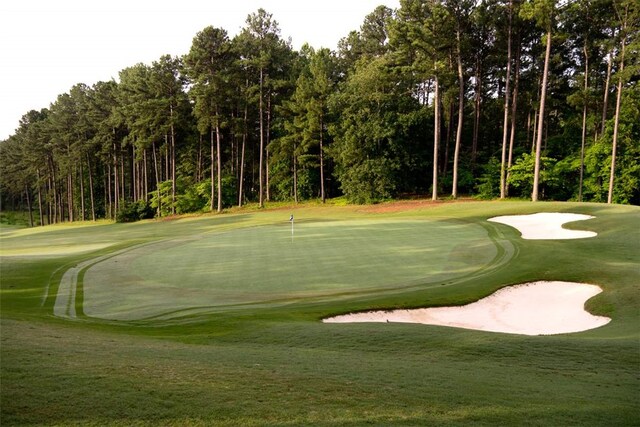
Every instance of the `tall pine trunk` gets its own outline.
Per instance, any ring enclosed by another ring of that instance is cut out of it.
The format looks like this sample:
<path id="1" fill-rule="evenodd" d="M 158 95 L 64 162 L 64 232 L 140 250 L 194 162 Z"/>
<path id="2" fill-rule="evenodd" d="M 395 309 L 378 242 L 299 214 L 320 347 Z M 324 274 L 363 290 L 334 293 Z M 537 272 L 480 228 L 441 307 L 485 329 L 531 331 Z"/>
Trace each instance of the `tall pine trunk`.
<path id="1" fill-rule="evenodd" d="M 513 156 L 513 151 L 515 142 L 516 124 L 517 102 L 519 84 L 521 53 L 521 44 L 519 39 L 518 41 L 518 48 L 516 56 L 515 72 L 513 93 L 511 101 L 512 106 L 511 119 L 510 139 L 509 144 L 507 168 L 505 183 L 505 196 L 508 196 L 509 186 L 510 170 L 512 166 Z"/>
<path id="2" fill-rule="evenodd" d="M 297 164 L 296 157 L 297 156 L 293 155 L 293 183 L 294 203 L 296 204 L 298 203 L 297 182 Z"/>
<path id="3" fill-rule="evenodd" d="M 437 200 L 438 171 L 438 152 L 440 137 L 440 110 L 439 106 L 440 100 L 439 84 L 439 80 L 437 76 L 435 78 L 434 107 L 434 141 L 433 164 L 432 198 L 433 202 Z"/>
<path id="4" fill-rule="evenodd" d="M 324 175 L 324 166 L 323 143 L 323 115 L 321 112 L 320 119 L 320 131 L 319 146 L 320 154 L 319 152 L 320 168 L 320 181 L 321 199 L 322 203 L 325 203 L 325 198 Z"/>
<path id="5" fill-rule="evenodd" d="M 80 195 L 80 199 L 81 203 L 80 206 L 81 210 L 80 215 L 80 221 L 85 221 L 86 217 L 85 216 L 85 205 L 84 182 L 84 170 L 81 160 L 79 163 L 80 170 L 79 173 Z"/>
<path id="6" fill-rule="evenodd" d="M 157 158 L 155 144 L 155 140 L 152 143 L 152 150 L 154 165 L 155 178 L 157 197 L 157 216 L 160 217 L 162 216 L 161 211 L 161 196 L 159 184 L 160 182 L 159 170 Z"/>
<path id="7" fill-rule="evenodd" d="M 51 172 L 50 177 L 50 191 L 53 195 L 53 199 L 52 201 L 53 207 L 52 211 L 53 223 L 59 223 L 58 206 L 58 197 L 56 175 L 56 170 L 55 165 L 52 158 L 49 156 L 49 167 Z"/>
<path id="8" fill-rule="evenodd" d="M 215 208 L 215 148 L 215 142 L 214 136 L 215 130 L 213 126 L 211 126 L 210 133 L 210 165 L 211 163 L 210 171 L 211 189 L 211 193 L 210 210 L 213 212 Z"/>
<path id="9" fill-rule="evenodd" d="M 164 171 L 164 179 L 161 180 L 164 181 L 168 180 L 170 175 L 169 170 L 170 161 L 169 160 L 170 146 L 168 138 L 168 136 L 165 132 L 164 139 L 165 137 L 165 143 L 164 164 L 164 168 L 161 169 Z M 162 157 L 161 159 L 161 164 L 162 162 Z"/>
<path id="10" fill-rule="evenodd" d="M 70 222 L 74 222 L 74 216 L 73 195 L 74 197 L 73 188 L 73 178 L 72 173 L 70 170 L 67 175 L 67 191 L 68 217 Z"/>
<path id="11" fill-rule="evenodd" d="M 114 141 L 113 146 L 113 165 L 114 183 L 113 181 L 114 189 L 114 193 L 113 218 L 115 218 L 116 213 L 118 210 L 118 206 L 120 202 L 119 183 L 118 170 L 118 166 L 116 146 Z"/>
<path id="12" fill-rule="evenodd" d="M 259 102 L 259 119 L 260 141 L 259 166 L 259 207 L 261 208 L 264 206 L 263 197 L 264 192 L 263 191 L 264 184 L 263 180 L 263 176 L 264 138 L 263 110 L 263 69 L 261 65 L 260 70 L 260 79 Z"/>
<path id="13" fill-rule="evenodd" d="M 29 216 L 29 221 L 30 227 L 34 227 L 33 212 L 32 210 L 30 196 L 27 183 L 24 187 L 25 191 L 25 195 L 27 203 L 28 210 Z"/>
<path id="14" fill-rule="evenodd" d="M 87 162 L 89 178 L 90 203 L 91 205 L 91 213 L 92 221 L 96 221 L 95 207 L 94 196 L 94 189 L 92 171 L 90 157 L 87 153 Z"/>
<path id="15" fill-rule="evenodd" d="M 535 155 L 534 176 L 532 196 L 532 201 L 538 201 L 540 168 L 541 151 L 543 131 L 546 96 L 546 92 L 548 77 L 548 72 L 550 59 L 551 45 L 551 27 L 549 27 L 547 34 L 545 60 L 540 99 L 540 108 L 539 113 Z"/>
<path id="16" fill-rule="evenodd" d="M 472 168 L 475 170 L 478 147 L 479 131 L 480 127 L 482 83 L 482 77 L 481 62 L 479 58 L 476 61 L 475 86 L 474 113 L 473 135 L 472 140 L 472 152 L 471 156 Z"/>
<path id="17" fill-rule="evenodd" d="M 452 193 L 452 198 L 457 198 L 458 172 L 458 166 L 463 124 L 464 108 L 464 78 L 462 66 L 461 51 L 461 35 L 460 24 L 458 24 L 458 28 L 456 33 L 457 41 L 457 63 L 459 87 L 458 121 L 457 125 L 456 140 L 454 152 L 453 174 Z"/>
<path id="18" fill-rule="evenodd" d="M 37 186 L 38 202 L 40 221 L 40 226 L 44 226 L 44 220 L 42 202 L 41 190 L 40 173 L 39 168 L 36 169 L 37 177 Z"/>
<path id="19" fill-rule="evenodd" d="M 199 132 L 198 150 L 197 155 L 196 177 L 196 182 L 201 182 L 202 178 L 202 143 L 203 137 L 202 133 Z"/>
<path id="20" fill-rule="evenodd" d="M 175 205 L 176 203 L 176 167 L 175 136 L 174 121 L 173 117 L 174 113 L 173 109 L 173 105 L 170 106 L 171 124 L 170 128 L 171 134 L 171 169 L 172 191 L 172 200 L 171 213 L 174 214 L 176 213 Z"/>
<path id="21" fill-rule="evenodd" d="M 143 198 L 146 203 L 148 200 L 148 175 L 147 152 L 147 148 L 143 149 L 143 187 L 142 185 L 143 193 Z"/>
<path id="22" fill-rule="evenodd" d="M 248 115 L 248 104 L 246 102 L 244 112 L 244 126 L 242 140 L 241 158 L 240 165 L 239 185 L 238 200 L 238 206 L 240 207 L 242 206 L 243 194 L 244 172 L 245 160 L 245 150 L 247 137 Z"/>
<path id="23" fill-rule="evenodd" d="M 500 198 L 503 199 L 506 197 L 506 174 L 507 142 L 509 119 L 509 113 L 510 79 L 512 55 L 511 43 L 512 33 L 512 25 L 513 1 L 511 0 L 509 2 L 508 29 L 507 52 L 507 64 L 505 82 L 505 96 L 503 122 L 503 133 L 501 159 L 500 188 Z"/>
<path id="24" fill-rule="evenodd" d="M 107 205 L 107 214 L 109 219 L 113 219 L 113 210 L 111 178 L 112 174 L 111 169 L 111 164 L 107 163 L 105 172 L 106 176 L 103 180 L 107 189 L 105 196 L 105 198 L 109 198 L 105 201 Z"/>
<path id="25" fill-rule="evenodd" d="M 221 138 L 219 125 L 216 122 L 216 146 L 217 168 L 217 211 L 218 213 L 222 211 L 222 192 L 221 171 L 222 167 L 221 166 Z"/>
<path id="26" fill-rule="evenodd" d="M 607 203 L 611 205 L 613 199 L 615 172 L 617 149 L 618 133 L 620 112 L 623 82 L 624 61 L 625 53 L 626 35 L 624 35 L 626 28 L 626 12 L 622 30 L 623 34 L 621 45 L 621 49 L 620 64 L 618 72 L 619 76 L 618 82 L 615 113 L 614 120 L 614 125 L 612 147 L 612 151 L 610 175 L 608 193 Z"/>
<path id="27" fill-rule="evenodd" d="M 586 137 L 587 123 L 587 113 L 588 107 L 587 96 L 588 84 L 589 64 L 588 60 L 589 60 L 587 48 L 587 39 L 585 38 L 583 49 L 585 62 L 584 79 L 584 84 L 582 124 L 581 144 L 580 165 L 579 188 L 578 202 L 582 201 L 583 180 L 584 170 L 584 161 Z"/>
<path id="28" fill-rule="evenodd" d="M 131 177 L 132 181 L 133 201 L 136 202 L 138 201 L 138 193 L 139 187 L 138 183 L 139 181 L 137 164 L 135 150 L 135 140 L 130 148 L 132 148 L 131 153 Z"/>
<path id="29" fill-rule="evenodd" d="M 121 190 L 120 188 L 121 193 L 120 193 L 123 201 L 126 200 L 126 184 L 124 170 L 125 170 L 124 165 L 124 153 L 121 146 L 120 151 L 120 178 Z"/>
<path id="30" fill-rule="evenodd" d="M 448 171 L 449 151 L 451 135 L 451 131 L 453 123 L 454 113 L 454 105 L 452 101 L 449 105 L 449 111 L 448 120 L 445 119 L 447 123 L 446 128 L 445 140 L 445 144 L 443 152 L 443 160 L 441 168 L 441 175 L 446 176 Z"/>
<path id="31" fill-rule="evenodd" d="M 270 187 L 269 150 L 270 137 L 271 115 L 271 94 L 269 93 L 267 100 L 267 122 L 265 138 L 265 143 L 266 153 L 265 164 L 266 168 L 265 172 L 266 182 L 266 201 L 270 201 Z"/>
<path id="32" fill-rule="evenodd" d="M 607 115 L 608 105 L 608 101 L 610 82 L 611 75 L 612 69 L 612 52 L 609 52 L 607 62 L 608 62 L 607 69 L 606 79 L 604 89 L 603 102 L 603 106 L 601 124 L 601 134 L 603 134 L 605 128 Z"/>

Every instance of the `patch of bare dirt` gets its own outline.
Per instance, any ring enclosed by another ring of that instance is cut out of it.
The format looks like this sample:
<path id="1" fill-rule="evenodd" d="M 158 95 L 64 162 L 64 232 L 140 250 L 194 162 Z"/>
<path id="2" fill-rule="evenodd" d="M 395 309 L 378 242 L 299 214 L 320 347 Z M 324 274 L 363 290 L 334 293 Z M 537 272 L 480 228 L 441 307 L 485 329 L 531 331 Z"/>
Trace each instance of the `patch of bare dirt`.
<path id="1" fill-rule="evenodd" d="M 402 212 L 436 207 L 448 203 L 462 203 L 474 201 L 472 198 L 466 198 L 464 199 L 460 199 L 448 201 L 442 200 L 434 201 L 430 199 L 426 199 L 404 200 L 380 203 L 375 205 L 363 206 L 357 209 L 358 212 L 369 213 L 389 213 Z"/>

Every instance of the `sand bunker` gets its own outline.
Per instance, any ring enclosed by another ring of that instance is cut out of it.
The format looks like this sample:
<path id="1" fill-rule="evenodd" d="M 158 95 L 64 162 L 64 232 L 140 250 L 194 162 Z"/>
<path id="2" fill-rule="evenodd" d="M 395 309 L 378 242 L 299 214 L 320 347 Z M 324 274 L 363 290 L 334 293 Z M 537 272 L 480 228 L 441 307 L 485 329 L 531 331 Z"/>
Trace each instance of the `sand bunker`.
<path id="1" fill-rule="evenodd" d="M 505 333 L 532 335 L 547 335 L 578 332 L 596 328 L 607 324 L 611 319 L 599 316 L 594 316 L 584 310 L 584 302 L 603 291 L 599 286 L 578 283 L 554 281 L 552 282 L 536 282 L 503 288 L 483 299 L 465 306 L 386 311 L 378 311 L 350 314 L 324 319 L 326 323 L 379 322 L 417 323 Z"/>
<path id="2" fill-rule="evenodd" d="M 598 234 L 591 231 L 571 230 L 562 228 L 562 225 L 569 222 L 591 219 L 595 217 L 587 215 L 568 213 L 535 213 L 537 214 L 525 215 L 501 216 L 488 219 L 488 221 L 501 223 L 515 228 L 521 232 L 523 239 L 539 240 L 560 239 L 575 239 L 593 237 Z"/>

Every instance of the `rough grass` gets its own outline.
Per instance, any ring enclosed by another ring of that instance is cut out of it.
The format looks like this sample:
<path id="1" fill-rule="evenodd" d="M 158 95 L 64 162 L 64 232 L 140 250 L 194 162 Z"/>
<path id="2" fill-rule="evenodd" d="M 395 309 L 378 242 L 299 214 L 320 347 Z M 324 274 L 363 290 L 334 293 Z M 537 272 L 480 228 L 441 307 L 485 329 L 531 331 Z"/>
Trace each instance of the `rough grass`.
<path id="1" fill-rule="evenodd" d="M 84 318 L 73 321 L 53 317 L 53 298 L 42 299 L 47 286 L 56 286 L 66 268 L 129 245 L 188 236 L 205 230 L 214 233 L 241 227 L 274 224 L 284 212 L 240 212 L 223 216 L 186 218 L 167 222 L 46 227 L 36 230 L 15 230 L 2 238 L 0 337 L 0 423 L 4 425 L 431 425 L 636 425 L 640 415 L 639 347 L 640 301 L 640 208 L 589 204 L 501 203 L 452 203 L 384 213 L 363 213 L 356 207 L 309 207 L 294 211 L 297 217 L 317 218 L 338 217 L 344 220 L 451 220 L 478 223 L 491 216 L 542 211 L 586 213 L 597 217 L 572 226 L 598 232 L 598 238 L 567 241 L 522 241 L 514 229 L 497 224 L 487 229 L 492 238 L 514 242 L 509 263 L 441 286 L 423 286 L 314 298 L 301 297 L 281 303 L 204 312 L 177 319 L 128 322 Z M 419 325 L 383 324 L 320 324 L 321 317 L 353 310 L 467 303 L 490 293 L 502 286 L 533 280 L 564 280 L 599 284 L 605 291 L 586 304 L 593 313 L 612 317 L 610 325 L 583 333 L 543 337 L 529 337 Z M 92 244 L 105 245 L 100 250 L 78 250 Z"/>

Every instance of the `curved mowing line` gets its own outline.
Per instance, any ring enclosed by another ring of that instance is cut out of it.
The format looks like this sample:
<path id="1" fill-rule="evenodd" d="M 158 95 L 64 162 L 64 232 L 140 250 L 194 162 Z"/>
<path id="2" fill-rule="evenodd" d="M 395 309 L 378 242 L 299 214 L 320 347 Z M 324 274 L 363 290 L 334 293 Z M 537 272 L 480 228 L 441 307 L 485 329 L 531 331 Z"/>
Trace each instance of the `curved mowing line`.
<path id="1" fill-rule="evenodd" d="M 59 267 L 51 273 L 41 300 L 41 305 L 39 306 L 43 307 L 49 297 L 49 290 L 54 280 L 54 276 L 55 276 L 60 272 L 65 269 L 71 268 L 69 266 L 71 263 Z M 62 279 L 61 277 L 59 281 L 58 279 L 58 290 L 59 288 L 60 282 Z M 54 293 L 57 293 L 57 289 L 56 292 Z"/>
<path id="2" fill-rule="evenodd" d="M 77 319 L 79 310 L 81 316 L 85 318 L 83 307 L 84 299 L 77 301 L 77 294 L 81 293 L 83 297 L 83 278 L 86 271 L 93 266 L 108 259 L 121 254 L 147 245 L 158 244 L 164 244 L 170 242 L 176 242 L 184 244 L 192 240 L 196 240 L 203 237 L 199 236 L 168 240 L 170 239 L 166 239 L 138 244 L 133 244 L 123 249 L 114 251 L 107 254 L 89 259 L 79 263 L 68 263 L 58 268 L 51 274 L 41 300 L 41 306 L 43 306 L 49 297 L 49 293 L 55 276 L 64 270 L 54 292 L 55 298 L 53 305 L 53 312 L 55 316 L 72 319 Z M 224 227 L 222 233 L 233 231 L 234 227 Z M 203 234 L 215 233 L 218 229 L 204 232 Z"/>
<path id="3" fill-rule="evenodd" d="M 500 230 L 492 224 L 458 220 L 461 222 L 480 225 L 487 230 L 487 235 L 498 251 L 492 260 L 479 269 L 445 282 L 437 281 L 428 282 L 424 278 L 412 280 L 410 284 L 402 286 L 388 286 L 383 288 L 356 290 L 330 293 L 313 297 L 295 297 L 243 303 L 220 305 L 211 305 L 197 306 L 175 310 L 137 319 L 136 321 L 168 320 L 197 315 L 205 315 L 225 311 L 231 308 L 264 307 L 275 307 L 290 304 L 296 301 L 321 302 L 343 297 L 355 297 L 363 295 L 391 295 L 415 290 L 440 286 L 454 286 L 465 282 L 472 278 L 474 279 L 491 274 L 505 267 L 519 252 L 519 248 L 504 236 Z"/>
<path id="4" fill-rule="evenodd" d="M 82 289 L 78 292 L 78 286 L 82 287 L 82 279 L 86 270 L 98 263 L 136 248 L 158 242 L 147 242 L 149 243 L 136 244 L 129 247 L 83 261 L 67 269 L 62 276 L 55 293 L 56 297 L 53 309 L 54 316 L 72 319 L 77 319 L 77 310 L 84 316 L 82 307 L 83 299 L 77 301 L 77 294 L 82 293 Z M 48 295 L 50 282 L 46 287 L 43 299 L 43 304 Z M 68 264 L 57 269 L 51 276 L 52 277 L 59 271 L 69 265 Z"/>
<path id="5" fill-rule="evenodd" d="M 518 252 L 518 248 L 503 236 L 500 230 L 491 223 L 461 220 L 452 221 L 468 224 L 481 225 L 486 231 L 488 237 L 496 249 L 496 253 L 493 259 L 486 264 L 474 271 L 448 280 L 430 280 L 426 277 L 386 286 L 382 288 L 329 292 L 322 295 L 306 296 L 294 296 L 263 301 L 256 301 L 216 305 L 194 306 L 155 314 L 145 317 L 133 319 L 127 321 L 138 321 L 165 320 L 200 314 L 205 314 L 227 310 L 231 308 L 258 307 L 275 307 L 298 301 L 320 302 L 338 298 L 347 298 L 362 295 L 373 295 L 396 294 L 408 291 L 439 286 L 453 286 L 474 278 L 492 273 L 505 266 Z M 168 239 L 138 244 L 84 261 L 68 269 L 63 275 L 59 284 L 53 311 L 55 316 L 73 319 L 80 317 L 93 318 L 84 314 L 84 291 L 83 280 L 85 272 L 95 265 L 108 259 L 139 248 L 143 246 L 154 245 L 169 245 L 173 246 L 187 243 L 191 241 L 201 239 L 201 235 L 184 238 Z M 233 230 L 226 230 L 222 233 L 225 233 Z"/>

